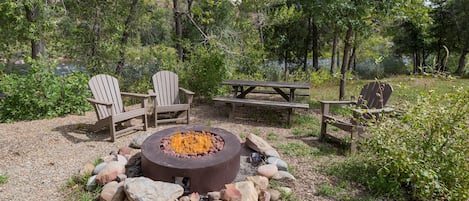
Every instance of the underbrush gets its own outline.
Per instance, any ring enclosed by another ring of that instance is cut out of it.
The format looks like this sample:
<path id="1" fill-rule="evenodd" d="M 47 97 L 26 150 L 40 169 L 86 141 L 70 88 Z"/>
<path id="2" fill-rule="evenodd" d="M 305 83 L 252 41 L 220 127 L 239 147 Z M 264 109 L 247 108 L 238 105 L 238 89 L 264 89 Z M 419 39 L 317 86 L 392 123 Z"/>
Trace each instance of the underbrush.
<path id="1" fill-rule="evenodd" d="M 8 122 L 20 120 L 28 120 L 48 118 L 61 116 L 66 114 L 83 113 L 91 108 L 86 99 L 89 93 L 87 84 L 88 76 L 82 73 L 74 73 L 61 76 L 55 74 L 47 63 L 43 63 L 33 62 L 31 70 L 26 75 L 14 74 L 5 74 L 0 77 L 0 91 L 7 96 L 0 99 L 0 122 Z"/>
<path id="2" fill-rule="evenodd" d="M 364 141 L 358 154 L 351 157 L 345 162 L 338 165 L 332 173 L 344 179 L 352 180 L 360 183 L 367 187 L 371 192 L 393 199 L 402 199 L 406 197 L 412 200 L 467 200 L 469 196 L 469 148 L 468 144 L 469 138 L 469 130 L 468 126 L 469 118 L 469 90 L 460 88 L 451 93 L 439 94 L 430 92 L 424 95 L 419 96 L 416 101 L 408 102 L 399 105 L 400 113 L 393 117 L 383 119 L 380 124 L 373 125 L 368 129 L 372 137 Z"/>

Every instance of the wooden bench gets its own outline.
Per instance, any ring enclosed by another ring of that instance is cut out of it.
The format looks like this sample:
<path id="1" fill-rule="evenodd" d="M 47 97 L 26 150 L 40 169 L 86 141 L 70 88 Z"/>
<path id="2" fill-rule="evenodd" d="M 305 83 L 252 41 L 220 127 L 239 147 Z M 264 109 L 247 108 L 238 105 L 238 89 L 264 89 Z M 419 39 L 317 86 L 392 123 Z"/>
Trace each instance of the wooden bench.
<path id="1" fill-rule="evenodd" d="M 249 93 L 262 94 L 278 94 L 278 92 L 270 90 L 254 90 Z M 295 96 L 309 96 L 309 94 L 307 93 L 295 93 Z"/>
<path id="2" fill-rule="evenodd" d="M 235 111 L 236 105 L 247 105 L 262 106 L 266 106 L 283 108 L 287 108 L 288 110 L 288 117 L 287 122 L 289 126 L 291 122 L 291 114 L 294 108 L 305 109 L 309 109 L 309 104 L 290 102 L 283 102 L 279 101 L 261 100 L 252 99 L 236 98 L 231 98 L 217 97 L 212 99 L 212 100 L 231 104 L 232 109 L 230 114 L 230 118 L 232 117 L 232 113 Z"/>

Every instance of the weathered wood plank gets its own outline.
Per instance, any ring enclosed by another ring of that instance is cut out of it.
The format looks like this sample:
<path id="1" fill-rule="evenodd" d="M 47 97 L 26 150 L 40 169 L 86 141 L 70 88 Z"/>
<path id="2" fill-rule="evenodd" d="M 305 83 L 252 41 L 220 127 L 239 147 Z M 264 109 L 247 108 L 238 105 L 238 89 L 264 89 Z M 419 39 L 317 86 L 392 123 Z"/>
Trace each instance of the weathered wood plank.
<path id="1" fill-rule="evenodd" d="M 230 103 L 244 104 L 251 105 L 270 106 L 277 107 L 292 108 L 296 108 L 309 109 L 309 105 L 308 104 L 289 102 L 272 101 L 264 100 L 246 99 L 234 98 L 229 98 L 217 97 L 212 99 L 215 101 Z"/>

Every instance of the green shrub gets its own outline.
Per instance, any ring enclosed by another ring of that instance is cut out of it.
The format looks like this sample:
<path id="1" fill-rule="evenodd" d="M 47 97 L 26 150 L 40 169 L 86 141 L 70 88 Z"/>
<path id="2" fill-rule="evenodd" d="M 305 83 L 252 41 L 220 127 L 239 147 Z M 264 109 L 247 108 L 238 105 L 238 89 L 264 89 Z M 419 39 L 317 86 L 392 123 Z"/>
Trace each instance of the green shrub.
<path id="1" fill-rule="evenodd" d="M 192 90 L 199 96 L 206 96 L 210 97 L 216 95 L 220 84 L 224 80 L 227 71 L 225 67 L 224 57 L 224 53 L 220 50 L 216 48 L 200 46 L 193 50 L 190 55 L 191 60 L 188 68 L 188 72 L 183 78 L 184 82 L 190 87 L 188 88 Z"/>
<path id="2" fill-rule="evenodd" d="M 469 118 L 469 90 L 459 89 L 449 94 L 439 95 L 431 92 L 420 97 L 415 101 L 399 105 L 403 112 L 394 118 L 385 119 L 380 124 L 370 127 L 371 138 L 365 142 L 362 151 L 364 159 L 363 167 L 367 167 L 372 170 L 376 180 L 383 181 L 395 181 L 405 188 L 413 200 L 467 200 L 469 196 L 469 148 L 468 144 L 469 138 L 469 130 L 468 126 Z"/>
<path id="3" fill-rule="evenodd" d="M 28 120 L 39 119 L 49 117 L 55 117 L 72 113 L 82 113 L 90 109 L 90 105 L 85 101 L 89 94 L 87 84 L 88 77 L 80 73 L 74 73 L 62 76 L 55 75 L 53 69 L 48 68 L 47 64 L 33 62 L 32 67 L 28 74 L 24 75 L 12 74 L 4 74 L 0 79 L 0 90 L 7 96 L 0 100 L 0 122 L 6 122 L 18 120 Z"/>

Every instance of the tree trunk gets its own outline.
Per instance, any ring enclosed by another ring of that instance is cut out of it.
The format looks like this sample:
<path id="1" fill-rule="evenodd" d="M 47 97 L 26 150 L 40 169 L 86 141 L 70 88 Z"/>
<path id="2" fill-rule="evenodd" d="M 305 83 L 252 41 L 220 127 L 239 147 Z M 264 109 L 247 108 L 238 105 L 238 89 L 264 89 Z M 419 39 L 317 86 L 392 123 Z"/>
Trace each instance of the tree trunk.
<path id="1" fill-rule="evenodd" d="M 455 70 L 455 74 L 460 75 L 464 72 L 464 70 L 466 63 L 466 58 L 467 52 L 468 54 L 467 48 L 464 48 L 461 52 L 459 59 L 458 67 L 456 71 Z"/>
<path id="2" fill-rule="evenodd" d="M 352 71 L 352 65 L 354 60 L 355 62 L 356 54 L 356 45 L 354 45 L 352 49 L 352 53 L 350 57 L 349 62 L 347 67 L 347 71 Z"/>
<path id="3" fill-rule="evenodd" d="M 353 31 L 351 26 L 349 24 L 346 34 L 344 42 L 344 48 L 343 59 L 341 68 L 341 72 L 340 87 L 339 100 L 343 100 L 345 95 L 346 74 L 346 70 L 349 62 L 349 55 L 351 47 L 351 39 Z"/>
<path id="4" fill-rule="evenodd" d="M 42 36 L 37 37 L 40 38 L 39 40 L 34 38 L 30 39 L 31 47 L 31 58 L 37 60 L 39 57 L 39 55 L 44 53 L 44 41 L 42 37 Z M 38 5 L 33 4 L 31 8 L 26 5 L 24 5 L 26 16 L 27 19 L 29 23 L 34 24 L 39 16 L 40 15 Z M 38 26 L 37 35 L 41 35 L 41 26 L 39 24 Z"/>
<path id="5" fill-rule="evenodd" d="M 96 5 L 96 10 L 95 14 L 94 19 L 92 30 L 91 46 L 91 50 L 89 58 L 90 58 L 93 62 L 96 57 L 97 59 L 98 42 L 100 39 L 100 27 L 101 27 L 99 22 L 100 13 L 100 9 L 98 5 Z M 93 73 L 98 71 L 97 64 L 98 63 L 92 62 Z"/>
<path id="6" fill-rule="evenodd" d="M 130 10 L 128 15 L 124 24 L 124 30 L 122 34 L 121 42 L 121 46 L 119 54 L 120 55 L 120 59 L 116 67 L 115 73 L 119 75 L 121 74 L 125 63 L 126 57 L 125 58 L 126 45 L 128 41 L 128 39 L 130 35 L 130 25 L 133 20 L 133 18 L 136 14 L 137 7 L 138 3 L 139 0 L 133 0 L 131 4 Z"/>
<path id="7" fill-rule="evenodd" d="M 284 53 L 284 80 L 286 81 L 288 77 L 288 53 L 287 49 Z"/>
<path id="8" fill-rule="evenodd" d="M 317 72 L 319 69 L 319 36 L 319 32 L 317 24 L 313 22 L 312 25 L 313 42 L 312 46 L 313 44 L 312 50 L 313 48 L 313 67 Z"/>
<path id="9" fill-rule="evenodd" d="M 337 31 L 334 33 L 333 40 L 331 59 L 330 74 L 333 74 L 334 73 L 335 63 L 336 63 L 335 60 L 337 45 L 338 36 Z"/>
<path id="10" fill-rule="evenodd" d="M 306 72 L 307 68 L 308 52 L 309 51 L 311 32 L 312 20 L 309 16 L 307 20 L 308 25 L 307 34 L 306 38 L 304 40 L 304 44 L 303 67 L 303 72 Z M 314 55 L 313 56 L 314 58 Z"/>
<path id="11" fill-rule="evenodd" d="M 183 61 L 184 57 L 183 52 L 183 48 L 181 43 L 182 39 L 182 33 L 181 18 L 181 14 L 179 10 L 178 0 L 173 0 L 173 11 L 175 27 L 174 27 L 176 35 L 176 49 L 178 52 L 178 59 L 181 61 Z"/>
<path id="12" fill-rule="evenodd" d="M 341 48 L 337 47 L 336 56 L 336 65 L 338 69 L 341 65 L 340 64 L 340 49 Z M 337 44 L 339 46 L 340 41 L 338 39 Z"/>

